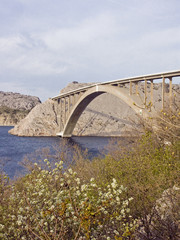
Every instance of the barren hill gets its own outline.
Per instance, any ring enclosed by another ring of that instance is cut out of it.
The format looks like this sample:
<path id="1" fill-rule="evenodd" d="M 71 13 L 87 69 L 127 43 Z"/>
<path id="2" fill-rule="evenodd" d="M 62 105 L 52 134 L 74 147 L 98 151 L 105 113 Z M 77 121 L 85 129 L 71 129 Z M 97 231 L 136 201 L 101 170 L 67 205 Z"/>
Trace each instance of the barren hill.
<path id="1" fill-rule="evenodd" d="M 33 108 L 38 104 L 41 103 L 41 102 L 38 97 L 31 96 L 19 94 L 19 93 L 6 92 L 0 91 L 0 125 L 5 126 L 15 125 L 16 124 L 26 116 L 30 111 Z"/>

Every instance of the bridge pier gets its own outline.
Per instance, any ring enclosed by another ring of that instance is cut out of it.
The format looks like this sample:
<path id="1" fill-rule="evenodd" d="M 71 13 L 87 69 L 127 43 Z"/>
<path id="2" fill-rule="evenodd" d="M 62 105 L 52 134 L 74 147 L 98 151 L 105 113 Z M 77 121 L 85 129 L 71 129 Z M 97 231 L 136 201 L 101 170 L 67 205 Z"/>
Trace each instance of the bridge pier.
<path id="1" fill-rule="evenodd" d="M 164 106 L 165 94 L 165 78 L 163 75 L 162 82 L 162 110 L 164 110 Z"/>
<path id="2" fill-rule="evenodd" d="M 153 106 L 153 86 L 154 88 L 153 80 L 151 80 L 151 106 Z"/>
<path id="3" fill-rule="evenodd" d="M 57 133 L 56 136 L 65 138 L 69 138 L 72 137 L 72 134 L 65 135 L 62 130 L 61 132 Z"/>
<path id="4" fill-rule="evenodd" d="M 170 77 L 169 80 L 169 102 L 170 104 L 169 103 L 170 109 L 171 111 L 172 107 L 172 77 Z"/>
<path id="5" fill-rule="evenodd" d="M 147 79 L 144 79 L 144 103 L 146 109 L 147 106 Z"/>

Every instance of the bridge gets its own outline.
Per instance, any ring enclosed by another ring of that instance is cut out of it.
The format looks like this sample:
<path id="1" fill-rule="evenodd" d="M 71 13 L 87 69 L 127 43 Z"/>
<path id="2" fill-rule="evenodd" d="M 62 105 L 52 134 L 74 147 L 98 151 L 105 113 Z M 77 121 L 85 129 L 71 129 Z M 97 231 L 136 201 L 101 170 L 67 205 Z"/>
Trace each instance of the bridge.
<path id="1" fill-rule="evenodd" d="M 76 124 L 79 118 L 84 110 L 88 105 L 94 99 L 100 95 L 105 93 L 109 93 L 119 98 L 127 104 L 138 114 L 145 118 L 155 111 L 154 101 L 153 97 L 154 85 L 154 81 L 158 81 L 162 86 L 161 95 L 161 109 L 164 109 L 168 101 L 168 107 L 171 108 L 172 106 L 173 91 L 172 90 L 172 79 L 176 77 L 180 77 L 180 71 L 173 71 L 161 73 L 121 79 L 105 82 L 94 84 L 64 93 L 58 95 L 51 99 L 58 102 L 58 114 L 60 125 L 60 132 L 56 135 L 63 137 L 71 137 Z M 143 92 L 138 90 L 143 83 Z M 167 83 L 168 85 L 168 94 L 167 91 Z M 165 82 L 168 80 L 168 83 Z M 150 91 L 147 90 L 150 89 Z"/>

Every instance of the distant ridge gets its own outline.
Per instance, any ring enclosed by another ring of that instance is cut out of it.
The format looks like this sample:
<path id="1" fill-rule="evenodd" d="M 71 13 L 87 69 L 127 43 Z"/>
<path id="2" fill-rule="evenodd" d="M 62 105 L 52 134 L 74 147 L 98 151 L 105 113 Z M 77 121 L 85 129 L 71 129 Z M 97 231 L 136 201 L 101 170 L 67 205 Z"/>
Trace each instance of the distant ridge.
<path id="1" fill-rule="evenodd" d="M 24 95 L 19 93 L 7 92 L 0 91 L 0 106 L 5 106 L 12 109 L 23 110 L 30 110 L 38 104 L 41 103 L 40 99 L 37 97 L 28 95 Z"/>
<path id="2" fill-rule="evenodd" d="M 0 125 L 3 126 L 13 126 L 15 125 L 27 115 L 37 104 L 41 103 L 40 99 L 38 97 L 20 94 L 21 93 L 6 92 L 0 91 Z"/>

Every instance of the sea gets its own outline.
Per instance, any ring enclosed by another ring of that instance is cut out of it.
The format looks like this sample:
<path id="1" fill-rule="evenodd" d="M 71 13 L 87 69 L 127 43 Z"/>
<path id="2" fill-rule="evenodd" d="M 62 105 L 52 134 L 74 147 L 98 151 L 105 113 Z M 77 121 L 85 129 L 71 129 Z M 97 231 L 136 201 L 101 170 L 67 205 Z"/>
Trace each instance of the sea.
<path id="1" fill-rule="evenodd" d="M 32 160 L 44 157 L 47 158 L 52 155 L 58 150 L 58 155 L 66 148 L 69 152 L 68 154 L 69 158 L 73 158 L 73 150 L 75 146 L 82 151 L 86 151 L 90 158 L 96 157 L 102 155 L 106 153 L 106 148 L 112 138 L 108 137 L 97 137 L 93 136 L 87 137 L 74 137 L 67 139 L 62 138 L 58 137 L 20 137 L 9 134 L 8 131 L 13 127 L 0 126 L 0 170 L 6 174 L 12 179 L 22 175 L 26 174 L 27 170 L 23 164 L 26 159 Z"/>

